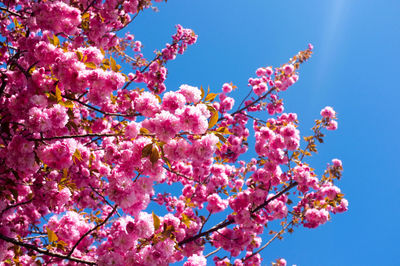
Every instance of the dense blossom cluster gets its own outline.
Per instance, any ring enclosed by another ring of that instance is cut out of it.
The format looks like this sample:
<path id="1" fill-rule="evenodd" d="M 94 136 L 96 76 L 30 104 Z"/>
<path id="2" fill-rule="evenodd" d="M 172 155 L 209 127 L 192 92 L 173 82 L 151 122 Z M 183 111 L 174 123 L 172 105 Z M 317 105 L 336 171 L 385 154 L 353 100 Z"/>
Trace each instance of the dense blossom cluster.
<path id="1" fill-rule="evenodd" d="M 348 203 L 341 191 L 334 183 L 341 178 L 342 162 L 335 158 L 320 178 L 305 159 L 317 150 L 315 144 L 323 142 L 323 130 L 334 130 L 338 127 L 336 113 L 331 107 L 324 107 L 311 135 L 301 139 L 296 113 L 284 113 L 284 102 L 278 95 L 298 81 L 298 68 L 312 55 L 312 46 L 296 55 L 280 67 L 261 67 L 256 70 L 256 76 L 247 80 L 251 91 L 239 106 L 230 95 L 236 86 L 225 82 L 218 93 L 200 87 L 184 84 L 179 87 L 166 90 L 167 62 L 173 60 L 197 40 L 195 33 L 178 25 L 170 43 L 149 59 L 142 54 L 142 43 L 129 33 L 119 37 L 118 31 L 126 27 L 139 13 L 155 4 L 149 0 L 101 1 L 91 0 L 51 1 L 5 0 L 0 5 L 0 121 L 0 261 L 6 265 L 58 264 L 63 265 L 163 265 L 183 261 L 185 266 L 206 265 L 208 256 L 217 265 L 261 265 L 262 259 L 259 252 L 269 244 L 263 245 L 267 226 L 276 220 L 283 228 L 275 233 L 272 240 L 300 226 L 315 228 L 327 222 L 333 214 L 347 211 Z M 131 71 L 122 73 L 121 60 L 129 64 Z M 249 160 L 240 160 L 247 151 L 255 151 Z M 266 113 L 271 117 L 265 121 L 256 117 Z M 274 265 L 286 265 L 285 259 L 278 259 Z M 210 255 L 205 254 L 206 246 L 215 249 Z M 166 209 L 166 215 L 158 214 L 159 206 Z M 225 216 L 217 223 L 213 215 Z M 249 146 L 251 137 L 255 139 L 254 148 Z M 165 191 L 166 185 L 174 188 Z"/>

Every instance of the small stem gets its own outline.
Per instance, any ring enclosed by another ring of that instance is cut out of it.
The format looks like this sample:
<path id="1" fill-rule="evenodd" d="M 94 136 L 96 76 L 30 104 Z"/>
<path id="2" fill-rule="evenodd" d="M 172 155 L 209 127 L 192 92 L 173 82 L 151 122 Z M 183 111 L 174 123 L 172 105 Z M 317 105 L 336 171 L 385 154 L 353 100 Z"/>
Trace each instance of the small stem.
<path id="1" fill-rule="evenodd" d="M 91 7 L 93 6 L 96 1 L 97 0 L 93 0 L 86 8 L 82 13 L 83 16 L 90 8 Z"/>
<path id="2" fill-rule="evenodd" d="M 243 262 L 259 253 L 260 252 L 268 246 L 279 236 L 284 233 L 284 232 L 288 226 L 292 224 L 292 222 L 291 222 L 289 223 L 288 223 L 278 232 L 264 245 L 258 250 L 250 255 L 251 256 L 246 257 L 242 259 Z"/>
<path id="3" fill-rule="evenodd" d="M 163 168 L 172 173 L 181 177 L 185 178 L 185 179 L 193 181 L 193 179 L 177 172 L 165 166 L 163 166 Z"/>
<path id="4" fill-rule="evenodd" d="M 243 114 L 246 116 L 258 122 L 261 122 L 266 124 L 267 122 L 263 120 L 259 119 L 248 114 Z"/>
<path id="5" fill-rule="evenodd" d="M 94 188 L 90 185 L 89 185 L 92 190 L 99 196 L 104 200 L 107 205 L 113 208 L 112 204 L 99 192 Z M 117 210 L 116 212 L 117 216 L 120 217 L 121 217 L 121 216 Z"/>
<path id="6" fill-rule="evenodd" d="M 44 234 L 45 235 L 32 236 L 23 238 L 23 240 L 27 240 L 39 238 L 44 238 L 48 236 Z"/>
<path id="7" fill-rule="evenodd" d="M 96 230 L 107 222 L 112 216 L 116 210 L 118 206 L 119 205 L 115 205 L 113 209 L 107 217 L 100 223 L 90 230 L 88 231 L 83 235 L 81 237 L 75 244 L 70 251 L 67 256 L 70 257 L 73 253 L 76 248 L 83 239 L 94 231 Z"/>
<path id="8" fill-rule="evenodd" d="M 147 69 L 150 65 L 161 57 L 162 57 L 162 53 L 160 53 L 150 62 L 141 70 L 138 72 L 142 73 L 147 70 Z M 123 90 L 127 89 L 127 88 L 137 77 L 136 75 L 135 77 L 128 82 L 127 82 L 123 88 Z M 177 45 L 179 41 L 183 40 L 182 39 L 178 39 L 180 40 L 173 41 L 171 45 L 172 46 Z"/>
<path id="9" fill-rule="evenodd" d="M 0 214 L 0 218 L 2 216 L 4 212 L 8 211 L 10 209 L 23 205 L 31 203 L 33 200 L 33 198 L 27 201 L 23 202 L 22 202 L 12 205 L 11 205 L 7 207 L 3 210 L 2 211 Z"/>
<path id="10" fill-rule="evenodd" d="M 238 108 L 239 110 L 243 104 L 246 100 L 251 94 L 253 90 L 251 88 L 248 94 L 247 94 L 245 98 L 244 97 L 240 104 Z"/>
<path id="11" fill-rule="evenodd" d="M 210 211 L 206 219 L 202 225 L 199 231 L 200 232 L 201 232 L 204 226 L 209 219 L 211 215 L 211 213 Z"/>
<path id="12" fill-rule="evenodd" d="M 212 255 L 216 253 L 220 250 L 221 250 L 221 247 L 220 247 L 215 250 L 204 256 L 206 258 L 207 258 Z"/>
<path id="13" fill-rule="evenodd" d="M 276 87 L 272 87 L 268 92 L 254 101 L 250 104 L 244 107 L 239 109 L 231 114 L 231 116 L 235 116 L 234 115 L 243 111 L 250 107 L 254 106 L 255 104 L 259 102 L 265 98 L 274 91 L 276 90 Z M 218 122 L 225 119 L 225 117 L 222 117 L 218 119 Z"/>

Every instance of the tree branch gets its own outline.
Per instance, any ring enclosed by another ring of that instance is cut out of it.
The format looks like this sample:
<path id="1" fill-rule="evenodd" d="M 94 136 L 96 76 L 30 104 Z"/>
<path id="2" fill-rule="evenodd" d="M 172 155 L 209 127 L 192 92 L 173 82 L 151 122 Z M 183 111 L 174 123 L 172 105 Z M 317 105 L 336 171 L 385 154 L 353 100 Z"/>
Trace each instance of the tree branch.
<path id="1" fill-rule="evenodd" d="M 86 107 L 95 111 L 101 113 L 105 115 L 112 116 L 128 117 L 132 117 L 140 115 L 141 114 L 127 114 L 115 113 L 111 113 L 103 111 L 102 110 L 90 105 L 83 102 L 77 99 L 73 98 L 63 95 L 62 97 L 69 100 L 74 101 L 80 104 L 85 106 Z"/>
<path id="2" fill-rule="evenodd" d="M 235 222 L 234 221 L 233 219 L 228 219 L 216 225 L 210 229 L 206 231 L 193 236 L 187 238 L 178 243 L 178 245 L 182 245 L 198 239 L 209 234 L 227 226 Z M 279 193 L 268 199 L 262 204 L 257 207 L 253 210 L 252 209 L 251 213 L 254 213 L 258 211 L 266 206 L 272 201 L 279 197 L 288 191 L 292 188 L 297 185 L 297 182 L 293 182 L 288 186 L 279 192 Z"/>
<path id="3" fill-rule="evenodd" d="M 0 217 L 2 216 L 4 212 L 8 211 L 10 209 L 23 205 L 31 203 L 33 200 L 33 198 L 27 201 L 23 202 L 22 202 L 12 205 L 8 206 L 3 210 L 1 211 L 0 216 Z"/>
<path id="4" fill-rule="evenodd" d="M 91 7 L 93 6 L 96 1 L 97 0 L 93 0 L 85 9 L 82 13 L 83 16 L 90 8 Z"/>
<path id="5" fill-rule="evenodd" d="M 234 115 L 243 111 L 250 107 L 254 106 L 255 104 L 259 102 L 265 98 L 274 91 L 276 90 L 276 87 L 272 87 L 268 92 L 254 101 L 250 104 L 239 109 L 231 114 L 231 116 L 235 116 Z M 218 119 L 218 122 L 225 119 L 225 117 L 222 117 Z"/>
<path id="6" fill-rule="evenodd" d="M 107 217 L 100 223 L 90 230 L 88 231 L 83 235 L 81 237 L 75 244 L 70 251 L 67 256 L 70 257 L 73 253 L 76 248 L 83 239 L 90 234 L 99 228 L 107 222 L 112 216 L 116 210 L 118 206 L 119 205 L 115 205 L 113 209 Z"/>
<path id="7" fill-rule="evenodd" d="M 73 135 L 57 136 L 45 138 L 29 138 L 26 140 L 33 141 L 40 141 L 53 140 L 60 139 L 77 138 L 96 137 L 117 137 L 122 135 L 120 134 L 113 134 L 103 133 L 105 134 L 99 133 L 90 133 L 86 134 L 78 135 Z"/>
<path id="8" fill-rule="evenodd" d="M 89 265 L 96 265 L 96 263 L 91 261 L 88 261 L 74 257 L 69 255 L 64 255 L 59 253 L 48 251 L 50 250 L 43 249 L 31 244 L 22 242 L 19 241 L 1 234 L 0 235 L 0 239 L 18 246 L 24 247 L 28 249 L 33 250 L 39 253 L 53 257 L 55 257 L 72 261 Z"/>
<path id="9" fill-rule="evenodd" d="M 2 7 L 0 7 L 0 10 L 4 11 L 14 16 L 20 17 L 21 18 L 26 19 L 25 17 L 18 13 L 12 11 L 6 8 Z"/>

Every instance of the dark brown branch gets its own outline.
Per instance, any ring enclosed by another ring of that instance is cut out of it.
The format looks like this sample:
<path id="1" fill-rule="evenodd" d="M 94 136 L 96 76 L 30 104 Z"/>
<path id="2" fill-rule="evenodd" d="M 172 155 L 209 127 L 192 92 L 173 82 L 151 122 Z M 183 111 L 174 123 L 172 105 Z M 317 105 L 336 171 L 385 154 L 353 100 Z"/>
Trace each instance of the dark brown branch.
<path id="1" fill-rule="evenodd" d="M 257 207 L 253 210 L 252 209 L 251 213 L 254 213 L 265 207 L 272 201 L 276 199 L 294 187 L 299 184 L 297 182 L 293 182 L 284 189 L 282 190 L 277 194 L 267 200 L 262 204 Z"/>
<path id="2" fill-rule="evenodd" d="M 88 108 L 103 114 L 105 115 L 112 116 L 130 117 L 132 117 L 140 115 L 141 114 L 127 114 L 115 113 L 111 113 L 103 111 L 102 110 L 90 105 L 83 102 L 77 99 L 76 99 L 63 95 L 62 97 L 69 100 L 74 101 L 82 105 L 83 105 Z"/>
<path id="3" fill-rule="evenodd" d="M 82 13 L 83 16 L 90 8 L 91 7 L 93 6 L 96 1 L 97 0 L 93 0 L 86 8 Z"/>
<path id="4" fill-rule="evenodd" d="M 161 57 L 162 57 L 162 53 L 159 53 L 154 59 L 147 64 L 144 68 L 139 71 L 141 73 L 142 73 L 147 70 L 147 69 L 150 65 Z M 127 89 L 128 86 L 135 80 L 137 76 L 134 77 L 134 78 L 127 82 L 123 88 L 124 89 L 122 90 Z M 176 45 L 183 39 L 178 39 L 180 40 L 174 40 L 171 45 L 172 46 Z"/>
<path id="5" fill-rule="evenodd" d="M 37 252 L 48 256 L 55 257 L 72 261 L 89 265 L 96 265 L 96 263 L 91 261 L 88 261 L 67 255 L 64 255 L 59 253 L 48 251 L 50 250 L 43 249 L 31 244 L 18 241 L 12 238 L 0 234 L 0 239 L 18 246 L 24 247 L 28 249 L 33 250 Z"/>
<path id="6" fill-rule="evenodd" d="M 247 109 L 248 108 L 253 106 L 259 102 L 264 99 L 270 94 L 277 89 L 275 88 L 277 87 L 272 87 L 268 92 L 254 101 L 250 104 L 239 109 L 231 114 L 231 116 L 235 116 L 234 115 L 239 113 Z M 225 119 L 224 115 L 223 117 L 219 118 L 218 121 L 218 122 Z"/>
<path id="7" fill-rule="evenodd" d="M 112 32 L 116 32 L 120 31 L 125 28 L 131 23 L 133 22 L 138 15 L 140 11 L 138 11 L 129 22 L 128 22 L 122 27 L 118 29 L 112 30 Z"/>
<path id="8" fill-rule="evenodd" d="M 60 139 L 77 138 L 96 137 L 117 137 L 122 135 L 120 134 L 111 134 L 103 133 L 105 134 L 99 133 L 90 133 L 86 134 L 78 135 L 73 135 L 57 136 L 45 138 L 30 138 L 26 140 L 33 141 L 44 141 Z"/>
<path id="9" fill-rule="evenodd" d="M 28 237 L 24 237 L 23 240 L 27 240 L 41 238 L 45 238 L 49 236 L 45 234 L 42 235 L 32 236 Z"/>
<path id="10" fill-rule="evenodd" d="M 99 192 L 93 187 L 90 184 L 89 186 L 96 194 L 102 198 L 107 205 L 113 208 L 112 204 Z M 121 217 L 121 216 L 117 210 L 116 212 L 117 216 L 120 217 Z"/>
<path id="11" fill-rule="evenodd" d="M 4 11 L 14 16 L 15 16 L 26 19 L 25 17 L 24 17 L 20 14 L 15 12 L 3 7 L 0 7 L 0 10 Z"/>
<path id="12" fill-rule="evenodd" d="M 243 104 L 246 100 L 251 94 L 253 91 L 252 87 L 249 92 L 246 96 L 247 97 L 244 97 L 239 106 L 238 109 L 240 109 Z"/>
<path id="13" fill-rule="evenodd" d="M 204 236 L 209 235 L 209 234 L 227 226 L 233 223 L 235 221 L 233 220 L 227 220 L 220 223 L 208 230 L 202 233 L 200 233 L 198 234 L 185 239 L 178 243 L 180 246 L 185 244 L 196 240 Z"/>
<path id="14" fill-rule="evenodd" d="M 112 216 L 116 210 L 118 206 L 119 205 L 115 205 L 113 209 L 105 219 L 100 223 L 90 230 L 88 231 L 83 235 L 81 237 L 75 244 L 71 249 L 67 256 L 70 257 L 73 253 L 76 248 L 83 239 L 90 234 L 105 224 Z"/>
<path id="15" fill-rule="evenodd" d="M 140 73 L 143 73 L 150 65 L 151 64 L 160 58 L 162 54 L 161 53 L 159 54 L 150 62 L 141 70 L 140 69 Z M 137 78 L 136 74 L 135 77 L 131 79 L 131 80 L 127 82 L 123 88 L 123 90 L 127 89 L 130 84 Z"/>
<path id="16" fill-rule="evenodd" d="M 193 179 L 189 177 L 187 177 L 187 176 L 173 170 L 165 166 L 163 166 L 164 169 L 178 176 L 185 178 L 185 179 L 193 181 Z"/>
<path id="17" fill-rule="evenodd" d="M 1 211 L 0 216 L 0 218 L 3 214 L 5 212 L 13 208 L 23 205 L 31 203 L 33 200 L 33 198 L 27 201 L 23 202 L 22 202 L 12 205 L 8 206 L 3 210 Z"/>
<path id="18" fill-rule="evenodd" d="M 178 243 L 180 246 L 187 243 L 194 241 L 200 238 L 227 226 L 235 222 L 234 221 L 233 219 L 229 219 L 224 221 L 220 223 L 208 230 L 204 232 L 187 238 Z M 279 192 L 279 193 L 268 199 L 262 204 L 257 207 L 253 210 L 252 209 L 251 213 L 254 213 L 258 211 L 266 206 L 272 201 L 276 199 L 288 191 L 292 188 L 297 185 L 297 182 L 293 182 L 288 186 L 284 189 Z"/>
<path id="19" fill-rule="evenodd" d="M 255 117 L 248 114 L 242 114 L 258 122 L 261 122 L 266 124 L 267 122 L 261 119 L 259 119 Z"/>
<path id="20" fill-rule="evenodd" d="M 206 223 L 209 219 L 212 213 L 210 211 L 207 217 L 203 223 L 199 231 L 199 232 L 203 232 L 202 231 Z"/>

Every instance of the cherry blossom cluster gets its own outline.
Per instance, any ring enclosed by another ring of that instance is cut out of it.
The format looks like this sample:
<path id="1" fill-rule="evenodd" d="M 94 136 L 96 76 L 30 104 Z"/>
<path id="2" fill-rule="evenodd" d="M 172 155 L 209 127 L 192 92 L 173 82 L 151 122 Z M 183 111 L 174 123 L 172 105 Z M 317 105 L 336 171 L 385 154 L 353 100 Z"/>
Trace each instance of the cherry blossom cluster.
<path id="1" fill-rule="evenodd" d="M 0 4 L 0 218 L 0 261 L 6 265 L 54 264 L 59 265 L 164 265 L 182 261 L 185 266 L 202 265 L 213 262 L 217 265 L 264 265 L 260 252 L 276 239 L 300 226 L 315 228 L 327 222 L 333 215 L 347 210 L 348 202 L 336 183 L 342 176 L 342 161 L 334 159 L 320 176 L 307 162 L 307 158 L 317 151 L 317 144 L 324 142 L 324 131 L 338 129 L 337 114 L 331 106 L 323 108 L 310 136 L 301 137 L 297 113 L 284 113 L 284 103 L 279 94 L 298 82 L 300 65 L 311 57 L 313 46 L 300 52 L 282 66 L 257 68 L 254 76 L 248 80 L 249 91 L 246 97 L 237 102 L 231 95 L 236 86 L 227 82 L 215 91 L 184 82 L 175 88 L 166 88 L 168 62 L 175 59 L 198 40 L 193 30 L 177 25 L 171 42 L 148 57 L 143 54 L 141 41 L 129 32 L 122 36 L 119 31 L 134 22 L 136 16 L 163 1 L 137 0 L 14 1 L 8 0 Z M 273 223 L 281 227 L 277 232 L 264 230 Z M 280 257 L 273 265 L 286 265 L 286 261 Z M 206 246 L 214 251 L 205 255 Z"/>

